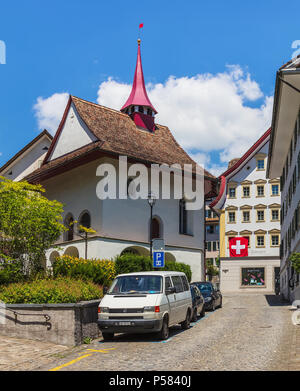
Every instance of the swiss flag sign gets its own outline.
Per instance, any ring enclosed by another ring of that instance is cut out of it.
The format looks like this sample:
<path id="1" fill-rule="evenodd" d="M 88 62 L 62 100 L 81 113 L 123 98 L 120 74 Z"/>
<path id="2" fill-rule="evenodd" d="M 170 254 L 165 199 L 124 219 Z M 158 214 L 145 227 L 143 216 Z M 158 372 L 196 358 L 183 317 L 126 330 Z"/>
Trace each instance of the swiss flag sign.
<path id="1" fill-rule="evenodd" d="M 230 238 L 229 243 L 230 256 L 233 257 L 243 257 L 248 256 L 248 239 L 244 237 L 233 237 L 235 238 Z"/>

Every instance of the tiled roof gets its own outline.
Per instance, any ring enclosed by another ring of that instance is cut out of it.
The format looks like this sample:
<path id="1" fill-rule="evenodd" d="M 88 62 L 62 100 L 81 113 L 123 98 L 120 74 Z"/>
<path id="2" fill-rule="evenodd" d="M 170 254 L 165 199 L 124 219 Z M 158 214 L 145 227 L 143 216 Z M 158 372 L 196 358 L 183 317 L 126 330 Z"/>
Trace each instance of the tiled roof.
<path id="1" fill-rule="evenodd" d="M 75 151 L 69 153 L 52 161 L 47 161 L 47 157 L 42 167 L 29 175 L 26 179 L 30 181 L 46 172 L 64 164 L 68 161 L 76 159 L 82 155 L 96 151 L 100 151 L 120 155 L 125 155 L 143 161 L 151 163 L 165 163 L 169 165 L 176 163 L 182 164 L 196 164 L 189 156 L 179 145 L 176 141 L 171 132 L 166 126 L 156 125 L 156 130 L 153 132 L 139 129 L 128 115 L 112 109 L 72 96 L 69 97 L 75 106 L 81 118 L 90 130 L 96 137 L 99 141 L 90 144 Z M 49 155 L 54 146 L 57 137 L 56 135 L 49 150 Z M 205 171 L 206 177 L 216 178 L 208 172 Z M 58 132 L 62 129 L 64 123 L 61 123 Z"/>
<path id="2" fill-rule="evenodd" d="M 280 67 L 279 70 L 291 69 L 295 69 L 300 68 L 300 55 L 298 55 L 298 56 L 292 59 Z"/>

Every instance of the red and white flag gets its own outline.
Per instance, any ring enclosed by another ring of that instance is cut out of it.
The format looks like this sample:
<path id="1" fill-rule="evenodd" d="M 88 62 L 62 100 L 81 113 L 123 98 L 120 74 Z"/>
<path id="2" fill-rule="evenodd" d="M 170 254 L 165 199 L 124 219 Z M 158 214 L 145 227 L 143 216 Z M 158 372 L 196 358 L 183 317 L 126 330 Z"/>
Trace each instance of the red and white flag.
<path id="1" fill-rule="evenodd" d="M 140 25 L 139 23 L 139 28 L 143 28 L 144 24 L 142 22 Z"/>
<path id="2" fill-rule="evenodd" d="M 248 256 L 248 239 L 244 237 L 233 237 L 235 238 L 230 238 L 229 243 L 230 257 L 244 257 Z"/>

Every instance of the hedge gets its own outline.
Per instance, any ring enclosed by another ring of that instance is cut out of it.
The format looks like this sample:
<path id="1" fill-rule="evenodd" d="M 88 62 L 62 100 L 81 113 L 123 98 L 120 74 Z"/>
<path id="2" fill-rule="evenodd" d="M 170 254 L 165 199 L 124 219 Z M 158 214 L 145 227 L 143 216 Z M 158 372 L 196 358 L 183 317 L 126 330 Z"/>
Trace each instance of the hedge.
<path id="1" fill-rule="evenodd" d="M 63 276 L 67 276 L 73 278 L 79 278 L 88 281 L 88 280 L 100 285 L 107 285 L 109 286 L 115 277 L 116 273 L 114 261 L 109 260 L 91 259 L 87 259 L 72 257 L 67 255 L 63 255 L 55 260 L 53 264 L 53 273 L 54 277 Z"/>
<path id="2" fill-rule="evenodd" d="M 116 257 L 115 262 L 115 266 L 116 274 L 121 274 L 126 273 L 146 271 L 154 271 L 153 263 L 150 257 L 133 254 L 128 253 L 120 256 Z M 192 274 L 190 266 L 186 264 L 179 262 L 169 261 L 165 261 L 165 268 L 160 268 L 160 270 L 167 271 L 179 271 L 185 273 L 189 281 L 191 281 Z"/>
<path id="3" fill-rule="evenodd" d="M 102 297 L 102 290 L 100 286 L 89 281 L 75 280 L 67 277 L 54 279 L 45 279 L 19 283 L 14 283 L 0 288 L 0 301 L 1 301 L 7 304 L 20 304 L 18 303 L 27 304 L 32 303 L 36 304 L 51 303 L 76 303 L 80 301 L 86 301 L 96 299 Z"/>

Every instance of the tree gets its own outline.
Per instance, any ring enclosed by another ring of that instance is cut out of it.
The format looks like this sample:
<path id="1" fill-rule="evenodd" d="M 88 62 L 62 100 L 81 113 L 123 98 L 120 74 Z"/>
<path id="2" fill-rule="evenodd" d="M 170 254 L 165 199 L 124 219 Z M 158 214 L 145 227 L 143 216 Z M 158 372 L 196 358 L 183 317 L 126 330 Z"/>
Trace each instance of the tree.
<path id="1" fill-rule="evenodd" d="M 25 181 L 21 182 L 14 182 L 0 176 L 0 255 L 8 256 L 17 262 L 21 262 L 23 266 L 28 270 L 37 272 L 42 269 L 42 261 L 45 255 L 45 250 L 49 248 L 59 237 L 65 228 L 61 222 L 62 220 L 63 205 L 57 201 L 49 201 L 43 194 L 45 191 L 41 185 L 31 185 Z"/>
<path id="2" fill-rule="evenodd" d="M 300 253 L 293 253 L 292 255 L 291 253 L 290 260 L 291 264 L 294 268 L 297 273 L 300 273 Z"/>

